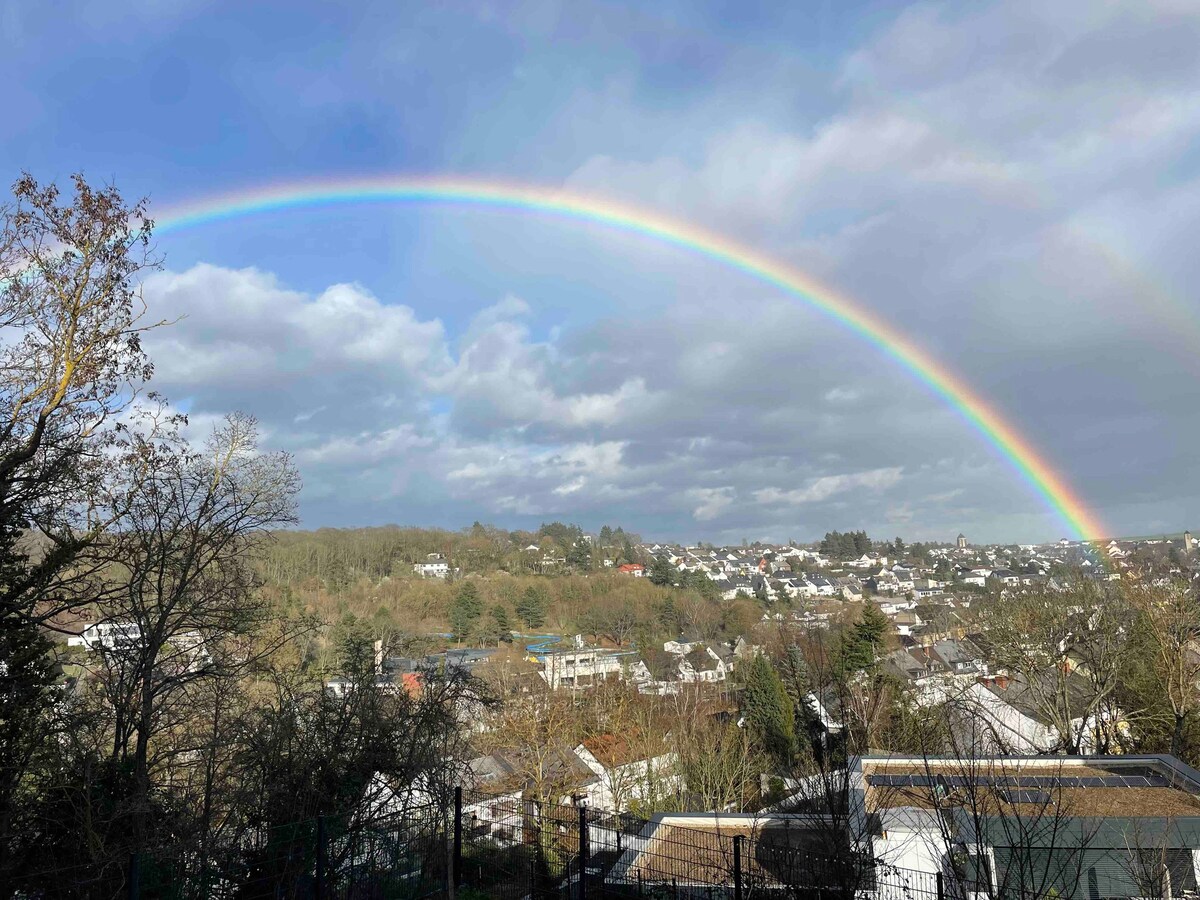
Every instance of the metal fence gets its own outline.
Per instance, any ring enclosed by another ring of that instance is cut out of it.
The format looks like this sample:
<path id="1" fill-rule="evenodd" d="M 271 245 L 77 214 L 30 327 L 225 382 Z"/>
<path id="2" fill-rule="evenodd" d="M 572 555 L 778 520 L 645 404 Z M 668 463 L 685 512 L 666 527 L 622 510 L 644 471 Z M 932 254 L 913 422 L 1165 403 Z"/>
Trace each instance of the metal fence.
<path id="1" fill-rule="evenodd" d="M 24 875 L 16 885 L 0 885 L 0 895 L 32 900 L 206 900 L 402 900 L 454 896 L 456 900 L 530 900 L 608 898 L 743 900 L 782 898 L 841 900 L 950 900 L 959 894 L 945 889 L 940 876 L 877 864 L 867 856 L 845 853 L 832 858 L 789 845 L 786 832 L 774 834 L 770 827 L 696 828 L 672 819 L 654 821 L 627 814 L 611 815 L 579 806 L 538 803 L 515 794 L 491 795 L 456 789 L 452 808 L 428 803 L 382 821 L 363 822 L 341 817 L 321 817 L 265 830 L 226 846 L 173 845 L 116 859 L 69 862 Z"/>
<path id="2" fill-rule="evenodd" d="M 540 804 L 514 794 L 495 796 L 462 791 L 456 796 L 453 843 L 455 881 L 460 898 L 494 897 L 521 900 L 609 898 L 705 898 L 735 900 L 758 898 L 797 898 L 903 900 L 944 900 L 952 896 L 940 875 L 879 864 L 867 856 L 846 851 L 835 858 L 788 845 L 786 829 L 772 829 L 767 820 L 748 826 L 698 828 L 668 818 L 654 821 L 630 815 L 608 815 L 582 807 Z"/>
<path id="3" fill-rule="evenodd" d="M 37 871 L 21 873 L 10 885 L 0 885 L 0 895 L 33 900 L 80 898 L 84 900 L 345 900 L 407 900 L 445 896 L 450 865 L 447 810 L 433 805 L 406 811 L 405 816 L 370 822 L 357 822 L 340 817 L 321 817 L 263 830 L 227 846 L 205 847 L 190 843 L 172 845 L 116 858 L 67 862 Z"/>

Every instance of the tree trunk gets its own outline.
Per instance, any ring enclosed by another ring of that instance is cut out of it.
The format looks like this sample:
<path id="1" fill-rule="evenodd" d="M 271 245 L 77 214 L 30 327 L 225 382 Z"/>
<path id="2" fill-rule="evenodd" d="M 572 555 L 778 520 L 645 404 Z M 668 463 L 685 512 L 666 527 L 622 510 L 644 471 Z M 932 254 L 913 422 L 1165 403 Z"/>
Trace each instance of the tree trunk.
<path id="1" fill-rule="evenodd" d="M 1179 758 L 1182 750 L 1184 724 L 1186 715 L 1177 711 L 1174 715 L 1174 726 L 1172 734 L 1170 751 L 1172 756 Z"/>

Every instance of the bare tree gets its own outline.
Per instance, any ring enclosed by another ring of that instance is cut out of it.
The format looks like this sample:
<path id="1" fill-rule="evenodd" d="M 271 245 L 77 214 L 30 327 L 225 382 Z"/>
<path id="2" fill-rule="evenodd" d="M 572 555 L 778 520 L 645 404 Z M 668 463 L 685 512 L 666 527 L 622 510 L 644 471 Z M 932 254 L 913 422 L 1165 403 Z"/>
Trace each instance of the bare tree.
<path id="1" fill-rule="evenodd" d="M 993 646 L 995 663 L 1015 676 L 1028 702 L 1054 730 L 1059 746 L 1042 748 L 1075 754 L 1093 745 L 1098 721 L 1118 687 L 1123 656 L 1132 642 L 1130 608 L 1119 592 L 1085 579 L 1065 592 L 1029 591 L 991 602 L 980 619 Z"/>
<path id="2" fill-rule="evenodd" d="M 95 583 L 77 570 L 80 550 L 102 533 L 109 521 L 93 502 L 95 483 L 108 471 L 105 451 L 124 430 L 117 418 L 135 401 L 153 370 L 141 347 L 141 335 L 154 324 L 144 323 L 138 276 L 157 265 L 149 249 L 152 222 L 146 217 L 144 200 L 129 207 L 114 188 L 94 189 L 80 175 L 73 178 L 73 201 L 63 205 L 56 185 L 41 186 L 27 174 L 14 185 L 15 204 L 0 211 L 0 331 L 5 337 L 0 354 L 0 513 L 8 530 L 30 531 L 40 539 L 37 556 L 18 577 L 10 574 L 3 596 L 4 610 L 46 620 L 71 601 L 88 601 Z"/>
<path id="3" fill-rule="evenodd" d="M 47 643 L 33 629 L 38 622 L 54 628 L 57 614 L 95 599 L 107 586 L 99 576 L 105 562 L 86 553 L 111 522 L 96 505 L 97 487 L 108 473 L 109 452 L 124 429 L 119 416 L 134 401 L 152 372 L 140 344 L 145 324 L 137 277 L 157 264 L 150 251 L 151 223 L 141 202 L 128 206 L 114 187 L 95 189 L 80 176 L 73 178 L 73 197 L 65 203 L 55 185 L 42 186 L 26 173 L 13 185 L 14 202 L 0 209 L 0 836 L 0 880 L 28 847 L 37 843 L 37 823 L 20 818 L 36 806 L 29 792 L 34 773 L 58 752 L 57 691 Z"/>
<path id="4" fill-rule="evenodd" d="M 722 811 L 741 811 L 753 805 L 759 795 L 759 777 L 768 765 L 760 752 L 754 748 L 745 729 L 741 728 L 727 716 L 710 708 L 699 690 L 687 690 L 676 696 L 675 720 L 678 724 L 673 734 L 673 742 L 684 787 L 692 807 Z"/>
<path id="5" fill-rule="evenodd" d="M 523 785 L 526 797 L 544 805 L 558 802 L 579 788 L 582 773 L 572 766 L 573 751 L 582 734 L 577 707 L 569 691 L 552 691 L 542 679 L 531 683 L 529 692 L 502 705 L 491 717 L 485 741 L 485 749 L 503 752 L 514 764 L 517 778 Z"/>
<path id="6" fill-rule="evenodd" d="M 266 530 L 292 521 L 299 478 L 286 455 L 259 452 L 256 424 L 249 416 L 234 414 L 215 430 L 201 453 L 182 445 L 134 440 L 126 465 L 140 470 L 133 480 L 120 480 L 109 493 L 114 523 L 102 542 L 111 562 L 110 578 L 121 588 L 101 604 L 101 619 L 112 628 L 96 649 L 96 680 L 112 713 L 112 758 L 131 767 L 135 836 L 141 840 L 149 827 L 154 770 L 196 750 L 167 739 L 191 718 L 201 683 L 239 678 L 295 632 L 284 629 L 265 645 L 260 642 L 273 611 L 259 591 L 253 563 Z"/>
<path id="7" fill-rule="evenodd" d="M 1181 755 L 1186 726 L 1195 716 L 1200 700 L 1197 685 L 1200 681 L 1200 598 L 1188 584 L 1171 584 L 1163 586 L 1132 586 L 1125 595 L 1140 614 L 1153 639 L 1153 670 L 1173 717 L 1170 749 L 1171 755 Z"/>

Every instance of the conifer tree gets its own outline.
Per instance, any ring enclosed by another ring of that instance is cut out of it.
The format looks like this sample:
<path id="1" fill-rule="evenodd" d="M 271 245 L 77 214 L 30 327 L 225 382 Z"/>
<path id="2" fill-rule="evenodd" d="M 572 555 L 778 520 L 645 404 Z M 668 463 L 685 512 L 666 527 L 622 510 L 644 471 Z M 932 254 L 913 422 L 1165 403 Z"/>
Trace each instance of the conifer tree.
<path id="1" fill-rule="evenodd" d="M 751 734 L 763 751 L 782 767 L 791 766 L 796 746 L 793 704 L 781 680 L 766 656 L 761 654 L 754 657 L 746 666 L 744 675 L 743 710 Z"/>
<path id="2" fill-rule="evenodd" d="M 652 583 L 661 586 L 669 585 L 674 583 L 676 573 L 669 560 L 665 556 L 661 557 L 657 557 L 651 567 L 649 578 Z"/>
<path id="3" fill-rule="evenodd" d="M 455 639 L 463 642 L 469 635 L 483 612 L 483 603 L 479 596 L 474 582 L 465 581 L 460 587 L 450 607 L 450 621 Z"/>
<path id="4" fill-rule="evenodd" d="M 521 621 L 529 628 L 537 628 L 542 626 L 545 622 L 548 603 L 545 593 L 540 589 L 531 585 L 522 594 L 516 605 L 516 612 Z"/>
<path id="5" fill-rule="evenodd" d="M 889 619 L 872 603 L 866 603 L 861 620 L 853 625 L 842 637 L 841 667 L 848 673 L 873 669 L 885 643 L 885 638 L 891 626 Z"/>

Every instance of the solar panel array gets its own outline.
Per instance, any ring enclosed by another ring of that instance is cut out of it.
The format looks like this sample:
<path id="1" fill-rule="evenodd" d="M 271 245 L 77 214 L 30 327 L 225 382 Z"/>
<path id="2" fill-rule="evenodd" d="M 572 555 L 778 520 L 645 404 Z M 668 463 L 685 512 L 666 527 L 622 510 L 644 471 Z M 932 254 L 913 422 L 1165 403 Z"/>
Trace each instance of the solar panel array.
<path id="1" fill-rule="evenodd" d="M 1007 802 L 1012 804 L 1025 803 L 1045 806 L 1053 803 L 1053 796 L 1046 791 L 1040 790 L 1017 789 L 1001 791 L 1001 797 Z"/>
<path id="2" fill-rule="evenodd" d="M 868 777 L 871 785 L 882 787 L 932 787 L 940 784 L 950 788 L 978 785 L 1006 788 L 1044 789 L 1066 787 L 1125 788 L 1169 787 L 1170 783 L 1165 776 L 1157 774 L 1148 775 L 1060 776 L 1024 776 L 1006 775 L 1000 776 L 914 775 L 874 774 Z"/>

